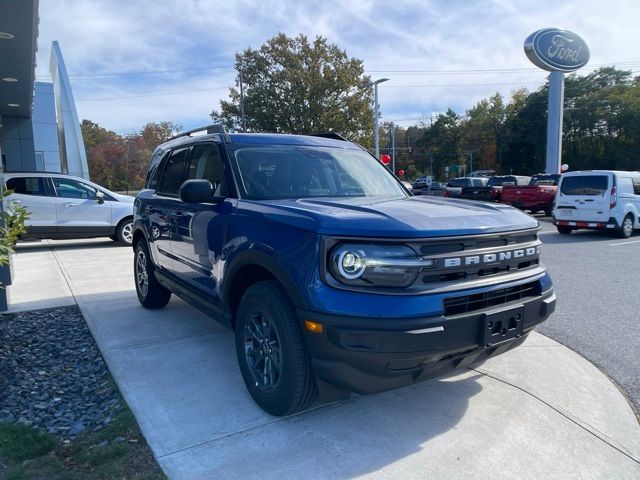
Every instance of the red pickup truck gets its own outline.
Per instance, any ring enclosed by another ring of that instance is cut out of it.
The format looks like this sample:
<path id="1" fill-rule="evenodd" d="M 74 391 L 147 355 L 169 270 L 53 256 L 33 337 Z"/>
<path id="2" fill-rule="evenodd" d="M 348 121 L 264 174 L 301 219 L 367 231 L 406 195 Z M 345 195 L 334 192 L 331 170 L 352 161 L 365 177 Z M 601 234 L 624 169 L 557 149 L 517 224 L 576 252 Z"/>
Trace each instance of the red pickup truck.
<path id="1" fill-rule="evenodd" d="M 539 174 L 532 177 L 527 186 L 507 185 L 503 186 L 501 202 L 507 204 L 511 205 L 522 210 L 529 210 L 533 213 L 543 210 L 546 215 L 551 215 L 557 188 L 561 175 L 559 174 Z"/>

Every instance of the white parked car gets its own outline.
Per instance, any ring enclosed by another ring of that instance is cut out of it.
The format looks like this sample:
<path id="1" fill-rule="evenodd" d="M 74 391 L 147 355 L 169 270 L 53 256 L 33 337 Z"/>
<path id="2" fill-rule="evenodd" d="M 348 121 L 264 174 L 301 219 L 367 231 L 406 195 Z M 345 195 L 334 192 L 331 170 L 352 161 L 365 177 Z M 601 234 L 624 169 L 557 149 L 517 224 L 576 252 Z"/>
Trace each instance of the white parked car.
<path id="1" fill-rule="evenodd" d="M 101 237 L 106 236 L 127 245 L 131 245 L 133 237 L 132 223 L 134 197 L 117 194 L 82 178 L 56 173 L 32 172 L 1 173 L 7 188 L 14 192 L 4 199 L 5 210 L 10 211 L 13 204 L 21 205 L 30 212 L 27 222 L 27 233 L 21 237 L 25 240 L 32 239 L 67 239 Z"/>
<path id="2" fill-rule="evenodd" d="M 586 171 L 567 172 L 563 175 L 556 193 L 555 204 L 553 211 L 553 221 L 560 234 L 568 234 L 577 229 L 610 229 L 616 231 L 621 237 L 626 238 L 630 237 L 635 229 L 640 228 L 640 172 L 594 170 Z"/>

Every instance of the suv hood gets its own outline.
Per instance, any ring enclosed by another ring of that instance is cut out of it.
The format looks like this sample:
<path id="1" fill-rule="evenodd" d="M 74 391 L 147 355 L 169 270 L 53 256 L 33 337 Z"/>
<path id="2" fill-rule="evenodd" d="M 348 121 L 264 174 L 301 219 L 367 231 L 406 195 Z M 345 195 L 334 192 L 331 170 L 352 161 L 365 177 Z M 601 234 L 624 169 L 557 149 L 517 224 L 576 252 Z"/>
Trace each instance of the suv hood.
<path id="1" fill-rule="evenodd" d="M 267 217 L 271 220 L 287 224 L 297 228 L 314 231 L 321 234 L 372 237 L 424 237 L 494 233 L 538 227 L 538 222 L 531 217 L 510 206 L 461 200 L 418 196 L 419 197 L 393 198 L 349 197 L 345 198 L 316 198 L 251 201 L 251 207 L 245 210 L 239 202 L 239 214 L 244 215 L 258 214 Z"/>

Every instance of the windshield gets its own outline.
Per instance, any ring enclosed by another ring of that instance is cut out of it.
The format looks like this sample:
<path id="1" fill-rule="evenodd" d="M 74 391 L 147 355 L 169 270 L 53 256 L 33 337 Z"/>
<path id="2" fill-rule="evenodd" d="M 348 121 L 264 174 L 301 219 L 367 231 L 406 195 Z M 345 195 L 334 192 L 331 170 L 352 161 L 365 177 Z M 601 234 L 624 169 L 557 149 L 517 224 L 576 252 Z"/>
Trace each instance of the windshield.
<path id="1" fill-rule="evenodd" d="M 556 175 L 550 174 L 552 175 L 537 175 L 531 178 L 529 185 L 542 185 L 557 186 L 561 177 L 560 175 Z"/>
<path id="2" fill-rule="evenodd" d="M 501 186 L 505 184 L 506 183 L 511 183 L 516 184 L 516 178 L 514 177 L 508 176 L 510 177 L 491 177 L 488 181 L 487 185 L 490 186 Z"/>
<path id="3" fill-rule="evenodd" d="M 233 151 L 239 169 L 241 186 L 250 199 L 297 198 L 327 196 L 384 196 L 407 197 L 406 192 L 384 166 L 364 151 L 338 148 L 291 145 L 235 145 Z"/>
<path id="4" fill-rule="evenodd" d="M 564 178 L 561 184 L 561 192 L 565 195 L 582 195 L 589 196 L 602 195 L 607 190 L 608 184 L 608 176 L 591 175 L 586 176 L 569 176 Z"/>

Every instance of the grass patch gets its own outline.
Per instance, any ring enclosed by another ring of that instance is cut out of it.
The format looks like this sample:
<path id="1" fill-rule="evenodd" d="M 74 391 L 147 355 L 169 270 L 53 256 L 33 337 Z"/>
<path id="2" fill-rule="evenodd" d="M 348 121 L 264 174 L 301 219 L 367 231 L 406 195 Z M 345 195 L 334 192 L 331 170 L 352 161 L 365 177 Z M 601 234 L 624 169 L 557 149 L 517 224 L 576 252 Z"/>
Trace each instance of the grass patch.
<path id="1" fill-rule="evenodd" d="M 131 411 L 126 408 L 110 425 L 98 432 L 83 435 L 71 443 L 57 443 L 54 439 L 31 428 L 20 425 L 0 425 L 0 466 L 4 463 L 6 467 L 6 480 L 101 480 L 119 479 L 128 480 L 162 480 L 166 478 L 154 459 L 142 435 Z M 0 467 L 0 478 L 4 475 Z"/>
<path id="2" fill-rule="evenodd" d="M 0 424 L 0 456 L 9 460 L 18 461 L 22 461 L 36 458 L 46 454 L 55 448 L 55 442 L 50 436 L 40 433 L 33 429 L 24 425 L 16 424 Z"/>

